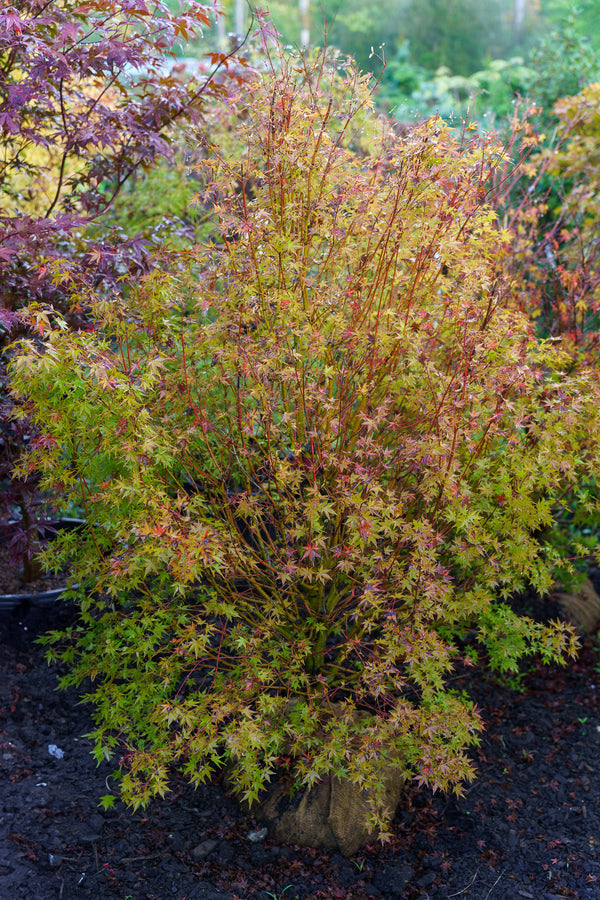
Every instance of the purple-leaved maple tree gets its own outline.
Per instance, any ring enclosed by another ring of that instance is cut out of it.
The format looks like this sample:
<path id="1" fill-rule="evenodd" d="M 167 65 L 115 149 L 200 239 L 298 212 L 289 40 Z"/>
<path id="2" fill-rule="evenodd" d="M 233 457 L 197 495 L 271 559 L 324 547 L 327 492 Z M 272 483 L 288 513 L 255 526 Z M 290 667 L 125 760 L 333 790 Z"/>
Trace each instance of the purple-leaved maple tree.
<path id="1" fill-rule="evenodd" d="M 0 7 L 0 523 L 13 516 L 17 508 L 22 525 L 12 536 L 15 550 L 26 558 L 37 539 L 40 501 L 34 482 L 10 478 L 23 447 L 36 439 L 28 424 L 11 420 L 12 403 L 6 380 L 6 349 L 19 330 L 18 310 L 33 301 L 67 311 L 73 286 L 111 289 L 124 274 L 140 274 L 152 264 L 146 243 L 140 239 L 99 229 L 85 230 L 91 222 L 100 222 L 126 182 L 139 169 L 172 154 L 171 126 L 184 120 L 199 124 L 207 102 L 225 98 L 240 76 L 239 58 L 233 66 L 228 55 L 209 54 L 204 75 L 184 79 L 173 73 L 170 62 L 178 45 L 198 39 L 214 20 L 215 8 L 188 0 L 176 14 L 161 0 L 14 0 Z M 72 324 L 82 325 L 81 308 L 70 311 Z"/>

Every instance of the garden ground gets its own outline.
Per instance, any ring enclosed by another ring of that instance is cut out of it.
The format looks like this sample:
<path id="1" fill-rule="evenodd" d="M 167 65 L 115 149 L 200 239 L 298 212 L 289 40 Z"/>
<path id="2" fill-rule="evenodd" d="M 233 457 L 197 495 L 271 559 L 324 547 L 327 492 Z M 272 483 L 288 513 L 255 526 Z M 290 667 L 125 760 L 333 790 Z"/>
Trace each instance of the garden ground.
<path id="1" fill-rule="evenodd" d="M 106 791 L 111 765 L 96 766 L 90 754 L 91 742 L 83 736 L 92 728 L 89 713 L 73 691 L 56 692 L 57 669 L 48 667 L 34 636 L 63 623 L 70 611 L 63 608 L 15 610 L 0 617 L 0 900 L 70 900 L 74 898 L 133 900 L 363 900 L 369 898 L 499 900 L 576 898 L 586 900 L 600 897 L 600 657 L 593 641 L 585 639 L 578 662 L 565 669 L 531 666 L 510 686 L 480 672 L 460 674 L 455 686 L 467 688 L 482 709 L 487 726 L 481 745 L 474 754 L 479 776 L 459 800 L 410 787 L 394 822 L 391 844 L 370 846 L 350 861 L 335 853 L 278 845 L 260 835 L 259 826 L 244 817 L 219 784 L 193 789 L 177 780 L 167 797 L 134 814 L 119 804 L 105 812 L 97 804 Z"/>

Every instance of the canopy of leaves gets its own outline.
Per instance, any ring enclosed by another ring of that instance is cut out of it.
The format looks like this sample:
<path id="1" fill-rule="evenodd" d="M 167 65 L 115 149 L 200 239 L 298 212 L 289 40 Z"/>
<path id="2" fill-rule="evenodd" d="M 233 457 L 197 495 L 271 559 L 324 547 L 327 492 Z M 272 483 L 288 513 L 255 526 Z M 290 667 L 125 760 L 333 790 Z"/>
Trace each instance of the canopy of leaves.
<path id="1" fill-rule="evenodd" d="M 152 4 L 122 0 L 49 0 L 16 0 L 0 10 L 0 297 L 4 311 L 3 325 L 11 321 L 9 311 L 28 298 L 51 298 L 59 303 L 61 293 L 44 262 L 60 259 L 59 269 L 94 269 L 96 279 L 122 274 L 127 265 L 141 265 L 142 246 L 123 247 L 121 268 L 116 260 L 120 247 L 78 244 L 75 236 L 82 223 L 106 211 L 133 172 L 171 154 L 169 127 L 184 117 L 195 122 L 201 115 L 202 101 L 225 93 L 225 87 L 214 80 L 184 81 L 169 73 L 168 57 L 178 42 L 185 42 L 211 21 L 210 9 L 195 2 L 186 3 L 184 12 L 173 15 L 161 0 Z"/>

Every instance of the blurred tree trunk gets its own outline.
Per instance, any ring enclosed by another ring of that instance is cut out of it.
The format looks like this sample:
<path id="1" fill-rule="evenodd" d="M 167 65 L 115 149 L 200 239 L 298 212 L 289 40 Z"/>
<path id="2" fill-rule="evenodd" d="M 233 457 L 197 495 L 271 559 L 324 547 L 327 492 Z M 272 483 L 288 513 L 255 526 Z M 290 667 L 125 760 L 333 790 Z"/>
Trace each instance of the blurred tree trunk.
<path id="1" fill-rule="evenodd" d="M 526 0 L 514 0 L 514 12 L 513 27 L 514 35 L 517 41 L 521 38 L 524 20 L 525 20 Z"/>
<path id="2" fill-rule="evenodd" d="M 224 51 L 226 47 L 226 18 L 222 7 L 215 3 L 215 20 L 218 46 L 219 50 Z"/>
<path id="3" fill-rule="evenodd" d="M 244 7 L 245 5 L 244 0 L 236 0 L 235 5 L 235 32 L 238 43 L 243 39 L 244 31 Z"/>
<path id="4" fill-rule="evenodd" d="M 307 47 L 310 42 L 309 10 L 309 0 L 299 0 L 299 5 L 301 21 L 300 43 L 302 47 Z"/>

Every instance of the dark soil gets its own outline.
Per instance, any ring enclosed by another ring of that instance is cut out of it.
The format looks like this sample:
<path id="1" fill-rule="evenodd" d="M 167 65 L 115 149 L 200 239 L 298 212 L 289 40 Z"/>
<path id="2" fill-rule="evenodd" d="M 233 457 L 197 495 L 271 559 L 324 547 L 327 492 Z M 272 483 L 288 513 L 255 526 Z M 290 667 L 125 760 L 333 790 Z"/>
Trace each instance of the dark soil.
<path id="1" fill-rule="evenodd" d="M 0 596 L 27 594 L 48 591 L 64 586 L 66 582 L 66 573 L 54 574 L 41 571 L 35 572 L 34 577 L 27 581 L 24 580 L 23 565 L 15 565 L 10 548 L 5 544 L 0 543 Z"/>
<path id="2" fill-rule="evenodd" d="M 459 800 L 410 787 L 394 822 L 392 843 L 369 846 L 351 861 L 335 853 L 279 845 L 262 836 L 256 823 L 244 818 L 219 784 L 193 789 L 177 781 L 171 794 L 136 814 L 119 805 L 104 813 L 97 803 L 106 792 L 111 766 L 95 765 L 85 733 L 92 729 L 88 711 L 73 692 L 55 692 L 57 671 L 47 666 L 33 638 L 70 615 L 65 605 L 53 608 L 16 610 L 0 616 L 0 900 L 66 900 L 91 897 L 95 900 L 274 900 L 362 900 L 368 898 L 495 900 L 576 898 L 590 900 L 600 897 L 600 671 L 595 643 L 586 638 L 578 661 L 566 669 L 532 666 L 510 687 L 480 673 L 464 682 L 483 710 L 488 729 L 475 755 L 479 776 Z"/>

